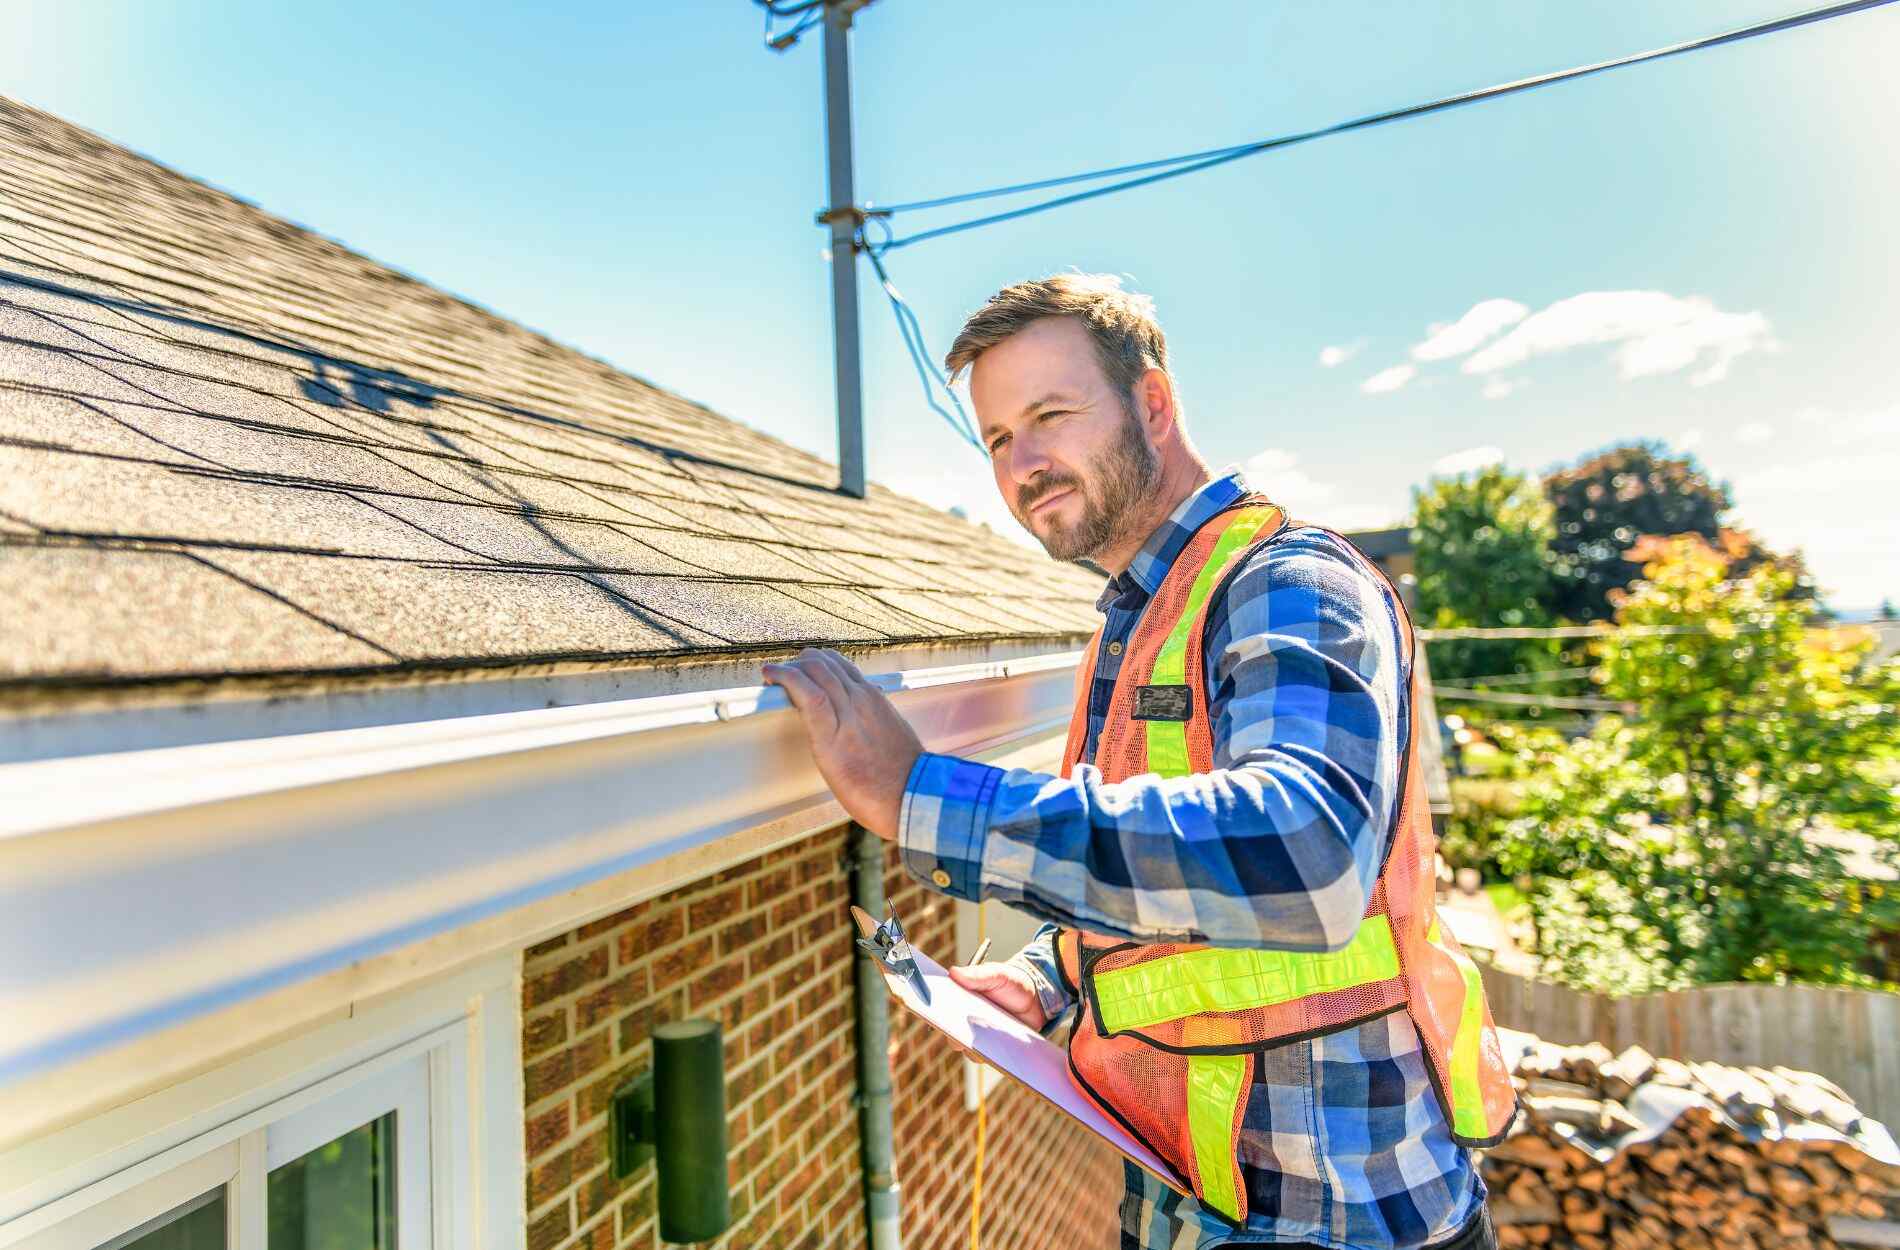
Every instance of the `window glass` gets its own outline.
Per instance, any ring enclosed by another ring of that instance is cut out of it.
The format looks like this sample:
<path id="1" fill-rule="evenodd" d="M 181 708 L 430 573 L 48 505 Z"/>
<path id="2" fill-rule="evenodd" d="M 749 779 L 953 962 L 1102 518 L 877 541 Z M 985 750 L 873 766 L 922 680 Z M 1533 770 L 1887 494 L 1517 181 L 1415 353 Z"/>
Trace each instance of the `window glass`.
<path id="1" fill-rule="evenodd" d="M 268 1250 L 395 1250 L 395 1200 L 396 1112 L 392 1111 L 270 1171 L 268 1178 Z"/>

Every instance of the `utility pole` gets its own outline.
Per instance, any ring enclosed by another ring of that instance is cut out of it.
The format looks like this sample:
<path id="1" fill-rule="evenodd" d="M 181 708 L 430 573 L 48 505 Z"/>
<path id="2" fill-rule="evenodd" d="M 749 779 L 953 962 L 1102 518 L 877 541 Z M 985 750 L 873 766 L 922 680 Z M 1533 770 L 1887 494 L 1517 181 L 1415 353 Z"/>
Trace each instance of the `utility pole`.
<path id="1" fill-rule="evenodd" d="M 857 261 L 857 235 L 863 219 L 856 205 L 853 181 L 853 141 L 849 76 L 848 37 L 853 15 L 872 0 L 825 0 L 823 47 L 829 191 L 829 207 L 817 216 L 818 223 L 830 225 L 840 493 L 860 499 L 867 495 L 863 427 Z"/>

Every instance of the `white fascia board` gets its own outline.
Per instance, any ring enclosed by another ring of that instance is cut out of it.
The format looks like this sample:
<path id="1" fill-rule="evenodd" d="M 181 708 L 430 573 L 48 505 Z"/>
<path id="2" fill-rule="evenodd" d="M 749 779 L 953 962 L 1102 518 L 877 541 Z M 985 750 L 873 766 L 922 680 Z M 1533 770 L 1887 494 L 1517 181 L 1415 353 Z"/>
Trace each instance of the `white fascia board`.
<path id="1" fill-rule="evenodd" d="M 0 766 L 0 1080 L 5 1086 L 161 1030 L 756 827 L 813 831 L 837 819 L 837 807 L 812 764 L 802 727 L 777 688 L 749 688 Z M 973 755 L 1052 733 L 1068 719 L 1077 651 L 877 676 L 929 750 Z"/>

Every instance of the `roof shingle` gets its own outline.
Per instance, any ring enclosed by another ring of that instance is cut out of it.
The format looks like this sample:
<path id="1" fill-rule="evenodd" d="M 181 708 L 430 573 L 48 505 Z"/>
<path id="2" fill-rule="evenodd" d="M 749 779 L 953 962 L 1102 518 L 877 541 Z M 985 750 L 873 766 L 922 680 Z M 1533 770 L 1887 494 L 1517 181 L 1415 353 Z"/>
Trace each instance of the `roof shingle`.
<path id="1" fill-rule="evenodd" d="M 1094 628 L 1097 579 L 878 485 L 860 502 L 834 491 L 835 469 L 821 459 L 417 281 L 34 109 L 0 99 L 0 604 L 0 689 L 172 679 L 592 660 L 648 662 L 683 654 L 808 643 L 880 644 L 979 638 L 1074 640 Z"/>

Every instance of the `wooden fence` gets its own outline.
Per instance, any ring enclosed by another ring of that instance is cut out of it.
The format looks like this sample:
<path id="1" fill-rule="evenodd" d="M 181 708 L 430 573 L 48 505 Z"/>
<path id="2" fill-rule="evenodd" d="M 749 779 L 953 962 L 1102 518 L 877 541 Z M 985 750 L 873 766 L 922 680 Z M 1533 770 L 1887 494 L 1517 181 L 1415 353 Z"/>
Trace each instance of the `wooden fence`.
<path id="1" fill-rule="evenodd" d="M 1731 984 L 1621 998 L 1576 990 L 1484 967 L 1483 975 L 1493 1015 L 1500 1026 L 1532 1032 L 1554 1043 L 1573 1044 L 1597 1040 L 1616 1052 L 1634 1043 L 1660 1056 L 1740 1065 L 1783 1066 L 1817 1072 L 1841 1086 L 1869 1114 L 1900 1134 L 1900 994 L 1801 985 Z"/>

